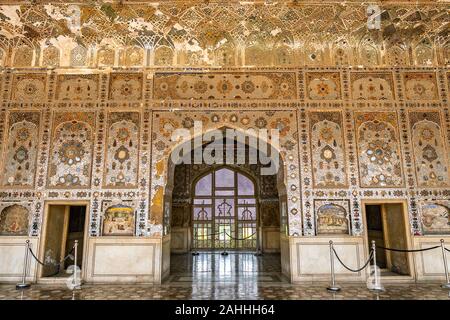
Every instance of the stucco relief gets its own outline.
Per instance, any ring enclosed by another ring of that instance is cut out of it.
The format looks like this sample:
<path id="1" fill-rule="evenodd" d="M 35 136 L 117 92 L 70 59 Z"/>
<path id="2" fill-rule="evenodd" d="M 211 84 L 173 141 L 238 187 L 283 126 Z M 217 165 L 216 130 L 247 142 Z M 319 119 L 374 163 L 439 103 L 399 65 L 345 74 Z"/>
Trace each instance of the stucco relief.
<path id="1" fill-rule="evenodd" d="M 312 165 L 313 175 L 313 184 L 315 188 L 330 188 L 343 187 L 347 185 L 345 154 L 342 123 L 342 114 L 339 112 L 311 112 L 309 116 L 310 120 Z"/>
<path id="2" fill-rule="evenodd" d="M 41 102 L 45 100 L 46 96 L 46 74 L 14 74 L 12 95 L 11 99 L 14 101 L 23 102 Z"/>
<path id="3" fill-rule="evenodd" d="M 341 93 L 340 74 L 332 72 L 317 72 L 313 73 L 306 73 L 308 98 L 312 100 L 332 100 L 341 98 Z"/>
<path id="4" fill-rule="evenodd" d="M 412 141 L 414 148 L 415 163 L 417 182 L 420 187 L 440 187 L 448 185 L 449 178 L 448 165 L 448 152 L 446 151 L 445 144 L 441 131 L 441 124 L 440 117 L 438 112 L 410 112 L 409 114 L 412 133 Z"/>
<path id="5" fill-rule="evenodd" d="M 139 100 L 142 96 L 142 73 L 116 73 L 111 75 L 110 82 L 110 99 L 115 100 Z"/>
<path id="6" fill-rule="evenodd" d="M 360 73 L 355 72 L 351 74 L 351 86 L 352 98 L 355 100 L 394 100 L 394 87 L 393 83 L 392 74 L 388 73 Z"/>
<path id="7" fill-rule="evenodd" d="M 190 74 L 186 74 L 156 73 L 154 81 L 154 97 L 157 99 L 296 99 L 296 80 L 295 73 L 281 72 L 283 73 L 264 73 L 260 72 L 256 73 L 252 73 Z"/>
<path id="8" fill-rule="evenodd" d="M 437 94 L 437 90 L 436 77 L 434 73 L 424 73 L 412 72 L 403 74 L 405 90 L 406 98 L 410 100 L 434 100 L 438 98 Z"/>
<path id="9" fill-rule="evenodd" d="M 296 123 L 296 113 L 292 111 L 286 111 L 228 112 L 192 112 L 155 112 L 153 119 L 152 166 L 151 205 L 150 232 L 159 232 L 158 224 L 162 223 L 163 211 L 164 188 L 166 184 L 167 174 L 166 170 L 156 170 L 161 167 L 160 162 L 167 163 L 174 144 L 171 140 L 171 133 L 178 128 L 184 128 L 193 132 L 193 124 L 195 120 L 202 122 L 204 132 L 223 127 L 235 128 L 239 130 L 245 130 L 249 128 L 272 129 L 278 128 L 280 135 L 280 154 L 284 162 L 291 169 L 291 175 L 283 177 L 284 183 L 292 187 L 288 189 L 288 212 L 290 225 L 289 230 L 291 235 L 301 235 L 301 215 L 297 214 L 299 212 L 300 198 L 298 192 L 298 174 L 294 174 L 298 169 L 297 161 L 298 157 Z"/>
<path id="10" fill-rule="evenodd" d="M 9 129 L 7 143 L 5 146 L 3 168 L 1 181 L 3 186 L 10 186 L 30 188 L 34 187 L 36 168 L 36 163 L 38 148 L 40 124 L 40 112 L 12 112 L 9 116 Z"/>
<path id="11" fill-rule="evenodd" d="M 104 173 L 105 173 L 105 186 L 109 187 L 128 188 L 133 188 L 137 186 L 138 168 L 139 129 L 139 113 L 135 112 L 115 112 L 109 114 L 107 141 L 107 148 Z"/>
<path id="12" fill-rule="evenodd" d="M 92 162 L 93 134 L 94 128 L 94 113 L 84 113 L 80 112 L 76 113 L 62 112 L 55 113 L 53 125 L 52 142 L 48 172 L 48 187 L 53 188 L 85 188 L 90 186 Z"/>
<path id="13" fill-rule="evenodd" d="M 89 100 L 94 100 L 98 98 L 98 75 L 59 75 L 57 85 L 57 99 L 62 100 L 70 101 Z"/>
<path id="14" fill-rule="evenodd" d="M 396 187 L 403 185 L 403 180 L 401 158 L 398 135 L 397 130 L 398 126 L 396 118 L 396 113 L 390 112 L 371 112 L 365 113 L 359 112 L 355 112 L 355 118 L 357 134 L 357 143 L 358 147 L 360 183 L 362 187 Z"/>

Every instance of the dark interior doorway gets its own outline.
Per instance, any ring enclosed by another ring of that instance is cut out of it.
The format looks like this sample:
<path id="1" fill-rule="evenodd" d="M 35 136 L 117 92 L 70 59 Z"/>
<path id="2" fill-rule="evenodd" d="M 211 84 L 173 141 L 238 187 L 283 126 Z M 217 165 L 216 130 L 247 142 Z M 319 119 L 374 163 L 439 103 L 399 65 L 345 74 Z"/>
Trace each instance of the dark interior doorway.
<path id="1" fill-rule="evenodd" d="M 83 249 L 85 236 L 86 214 L 86 205 L 62 205 L 56 204 L 48 206 L 47 221 L 45 233 L 44 250 L 43 258 L 45 265 L 42 270 L 42 277 L 67 277 L 71 275 L 65 271 L 75 262 L 73 258 L 74 252 L 73 247 L 76 239 L 78 240 L 77 257 L 77 266 L 81 269 L 83 261 Z"/>
<path id="2" fill-rule="evenodd" d="M 382 203 L 378 204 L 366 204 L 365 209 L 367 228 L 368 251 L 370 250 L 372 241 L 374 241 L 377 247 L 376 254 L 377 252 L 376 261 L 384 276 L 403 275 L 410 275 L 409 258 L 408 253 L 403 252 L 399 252 L 381 249 L 380 247 L 398 249 L 408 249 L 408 240 L 407 235 L 408 229 L 405 220 L 403 203 Z"/>

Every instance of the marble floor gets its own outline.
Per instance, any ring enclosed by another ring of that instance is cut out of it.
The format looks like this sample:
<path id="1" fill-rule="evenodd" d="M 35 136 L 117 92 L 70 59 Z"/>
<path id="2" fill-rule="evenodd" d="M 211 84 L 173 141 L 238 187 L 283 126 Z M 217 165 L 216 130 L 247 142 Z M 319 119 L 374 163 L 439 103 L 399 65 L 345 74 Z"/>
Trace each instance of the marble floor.
<path id="1" fill-rule="evenodd" d="M 319 283 L 312 285 L 292 285 L 281 275 L 280 256 L 276 254 L 266 254 L 262 257 L 257 257 L 250 253 L 231 253 L 227 256 L 223 256 L 218 253 L 202 253 L 198 256 L 184 255 L 171 255 L 171 274 L 165 282 L 160 285 L 83 285 L 81 290 L 72 291 L 64 286 L 46 285 L 34 285 L 29 289 L 17 291 L 14 285 L 0 285 L 0 300 L 22 299 L 31 300 L 43 299 L 48 300 L 63 300 L 68 299 L 111 300 L 130 299 L 142 300 L 191 299 L 196 300 L 209 299 L 281 299 L 310 300 L 371 300 L 378 299 L 382 300 L 391 299 L 399 300 L 412 299 L 427 299 L 450 300 L 450 291 L 441 289 L 439 283 L 385 285 L 386 291 L 378 294 L 369 291 L 364 284 L 341 284 L 342 290 L 338 293 L 330 293 L 326 291 L 327 283 Z"/>

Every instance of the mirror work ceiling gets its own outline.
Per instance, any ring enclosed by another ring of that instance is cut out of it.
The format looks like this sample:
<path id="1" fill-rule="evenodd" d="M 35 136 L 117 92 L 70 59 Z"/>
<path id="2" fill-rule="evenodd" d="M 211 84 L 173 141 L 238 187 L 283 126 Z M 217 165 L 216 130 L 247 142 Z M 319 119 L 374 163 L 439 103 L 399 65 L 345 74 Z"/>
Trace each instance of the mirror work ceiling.
<path id="1" fill-rule="evenodd" d="M 41 1 L 0 1 L 0 45 L 5 52 L 23 44 L 37 48 L 49 44 L 61 45 L 68 41 L 87 47 L 110 46 L 114 47 L 137 46 L 147 49 L 165 46 L 178 50 L 182 48 L 197 50 L 215 50 L 222 46 L 245 47 L 256 45 L 271 47 L 281 44 L 295 49 L 307 46 L 324 47 L 341 42 L 355 48 L 367 38 L 380 48 L 395 45 L 407 45 L 425 42 L 437 47 L 449 47 L 449 1 L 382 1 L 374 2 L 380 9 L 381 28 L 372 30 L 367 29 L 367 4 L 359 1 L 306 1 L 156 1 L 108 1 L 57 2 Z"/>

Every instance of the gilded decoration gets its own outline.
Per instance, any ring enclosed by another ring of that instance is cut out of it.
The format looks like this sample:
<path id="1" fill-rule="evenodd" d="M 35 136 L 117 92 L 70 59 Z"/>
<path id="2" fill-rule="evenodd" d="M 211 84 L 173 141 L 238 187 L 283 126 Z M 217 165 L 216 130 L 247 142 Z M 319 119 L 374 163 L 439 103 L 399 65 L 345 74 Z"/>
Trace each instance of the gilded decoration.
<path id="1" fill-rule="evenodd" d="M 361 187 L 394 187 L 403 185 L 403 180 L 400 149 L 399 146 L 399 140 L 397 130 L 398 126 L 395 113 L 391 112 L 371 112 L 367 113 L 355 112 L 357 136 L 357 140 L 359 159 Z"/>
<path id="2" fill-rule="evenodd" d="M 90 187 L 90 183 L 92 162 L 92 152 L 94 124 L 94 113 L 55 113 L 54 117 L 52 137 L 53 137 L 48 172 L 48 187 L 53 188 L 82 188 Z"/>
<path id="3" fill-rule="evenodd" d="M 449 181 L 448 162 L 448 152 L 445 147 L 445 141 L 441 132 L 441 124 L 440 117 L 438 112 L 410 112 L 409 115 L 412 134 L 415 160 L 416 176 L 418 185 L 422 187 L 440 187 L 447 186 Z"/>
<path id="4" fill-rule="evenodd" d="M 11 112 L 9 116 L 9 126 L 7 142 L 5 145 L 4 155 L 4 163 L 2 173 L 2 178 L 1 182 L 3 186 L 13 187 L 33 188 L 35 183 L 36 163 L 38 148 L 40 124 L 40 112 Z"/>
<path id="5" fill-rule="evenodd" d="M 87 100 L 96 100 L 98 97 L 98 75 L 58 75 L 57 92 L 57 99 L 62 100 L 70 101 Z"/>
<path id="6" fill-rule="evenodd" d="M 139 113 L 135 112 L 115 112 L 109 114 L 107 144 L 107 149 L 105 163 L 105 175 L 104 182 L 107 187 L 132 188 L 136 187 L 138 175 L 138 158 L 139 136 Z"/>
<path id="7" fill-rule="evenodd" d="M 341 95 L 340 74 L 336 73 L 321 72 L 319 73 L 306 73 L 308 98 L 312 100 L 330 100 L 341 99 Z"/>
<path id="8" fill-rule="evenodd" d="M 392 74 L 388 73 L 371 73 L 353 72 L 351 74 L 352 98 L 355 100 L 394 100 L 394 85 L 393 81 Z"/>
<path id="9" fill-rule="evenodd" d="M 142 95 L 142 74 L 140 73 L 132 74 L 134 73 L 115 73 L 111 75 L 110 82 L 110 99 L 115 100 L 137 100 L 141 99 Z"/>
<path id="10" fill-rule="evenodd" d="M 46 81 L 47 77 L 46 74 L 39 74 L 15 74 L 13 80 L 13 88 L 11 100 L 15 101 L 24 102 L 41 102 L 45 100 L 46 96 Z"/>
<path id="11" fill-rule="evenodd" d="M 295 73 L 251 73 L 191 74 L 170 74 L 156 73 L 154 81 L 154 95 L 155 99 L 255 99 L 296 99 L 296 80 Z"/>
<path id="12" fill-rule="evenodd" d="M 434 73 L 420 73 L 414 72 L 412 73 L 404 73 L 403 78 L 404 78 L 404 82 L 406 97 L 409 100 L 433 100 L 437 99 L 437 90 L 436 77 Z"/>
<path id="13" fill-rule="evenodd" d="M 345 187 L 347 183 L 345 152 L 342 122 L 342 116 L 340 112 L 311 112 L 309 115 L 310 121 L 311 143 L 311 147 L 313 174 L 313 185 L 317 188 L 330 188 Z"/>

